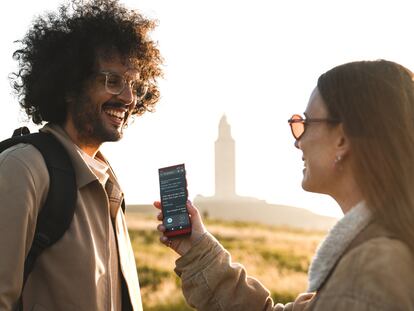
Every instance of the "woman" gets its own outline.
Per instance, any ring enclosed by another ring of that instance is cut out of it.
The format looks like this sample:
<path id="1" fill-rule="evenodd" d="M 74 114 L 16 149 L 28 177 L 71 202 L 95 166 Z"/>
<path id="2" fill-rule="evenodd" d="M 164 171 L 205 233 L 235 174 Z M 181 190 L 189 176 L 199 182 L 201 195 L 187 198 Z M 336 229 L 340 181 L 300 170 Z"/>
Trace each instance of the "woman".
<path id="1" fill-rule="evenodd" d="M 248 276 L 242 266 L 231 263 L 230 255 L 206 230 L 196 208 L 189 203 L 188 207 L 192 218 L 193 232 L 190 237 L 170 240 L 163 235 L 160 240 L 181 255 L 176 264 L 176 273 L 181 277 L 184 294 L 188 302 L 198 310 L 236 310 L 240 311 L 269 310 L 414 310 L 414 87 L 412 73 L 401 65 L 383 60 L 348 63 L 334 68 L 321 75 L 308 103 L 304 116 L 294 115 L 289 121 L 295 140 L 295 147 L 302 151 L 304 164 L 302 187 L 307 191 L 328 194 L 337 201 L 345 215 L 332 229 L 319 248 L 310 266 L 308 293 L 300 295 L 295 301 L 284 306 L 280 304 L 274 305 L 267 290 L 256 280 Z M 158 225 L 158 230 L 164 233 L 164 225 Z M 161 203 L 155 201 L 155 206 L 159 208 Z M 162 219 L 161 212 L 157 219 Z"/>

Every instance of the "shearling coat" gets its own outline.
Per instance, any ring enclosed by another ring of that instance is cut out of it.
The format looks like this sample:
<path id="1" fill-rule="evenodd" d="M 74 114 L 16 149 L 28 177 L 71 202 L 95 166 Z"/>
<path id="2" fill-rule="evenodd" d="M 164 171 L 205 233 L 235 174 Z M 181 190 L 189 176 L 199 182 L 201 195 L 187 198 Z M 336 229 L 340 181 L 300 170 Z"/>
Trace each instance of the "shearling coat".
<path id="1" fill-rule="evenodd" d="M 58 242 L 43 252 L 36 261 L 33 271 L 29 276 L 23 292 L 23 300 L 24 310 L 37 311 L 58 311 L 100 310 L 104 311 L 119 310 L 122 276 L 125 280 L 126 286 L 134 311 L 142 311 L 140 292 L 134 257 L 121 204 L 123 198 L 123 194 L 112 171 L 109 172 L 109 179 L 104 187 L 82 158 L 69 138 L 61 128 L 56 126 L 45 126 L 42 131 L 51 133 L 63 143 L 74 165 L 78 194 L 74 217 L 69 228 Z M 8 311 L 14 309 L 21 293 L 24 261 L 32 242 L 38 213 L 46 199 L 49 186 L 49 175 L 44 161 L 39 151 L 31 145 L 20 144 L 12 147 L 0 154 L 0 310 Z M 99 152 L 98 157 L 106 161 Z"/>
<path id="2" fill-rule="evenodd" d="M 189 304 L 193 306 L 200 311 L 286 311 L 291 310 L 298 311 L 302 310 L 311 311 L 350 311 L 414 311 L 414 256 L 411 250 L 401 241 L 395 238 L 381 227 L 371 222 L 358 234 L 340 257 L 312 298 L 302 305 L 290 303 L 285 306 L 273 302 L 267 289 L 256 279 L 247 275 L 243 266 L 231 262 L 230 254 L 208 233 L 186 254 L 176 261 L 176 273 L 181 277 L 183 292 Z"/>

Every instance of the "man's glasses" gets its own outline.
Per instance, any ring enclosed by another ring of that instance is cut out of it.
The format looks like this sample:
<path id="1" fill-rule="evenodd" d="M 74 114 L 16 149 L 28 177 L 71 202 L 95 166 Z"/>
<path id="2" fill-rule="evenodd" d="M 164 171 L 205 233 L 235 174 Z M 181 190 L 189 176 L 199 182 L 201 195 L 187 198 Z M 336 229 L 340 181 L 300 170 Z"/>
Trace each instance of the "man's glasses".
<path id="1" fill-rule="evenodd" d="M 294 114 L 288 121 L 289 124 L 293 135 L 296 140 L 299 140 L 305 132 L 307 127 L 307 124 L 316 122 L 320 122 L 337 123 L 341 121 L 335 119 L 329 118 L 304 118 L 300 115 L 298 114 Z"/>
<path id="2" fill-rule="evenodd" d="M 148 90 L 148 84 L 140 80 L 127 80 L 124 76 L 111 72 L 98 72 L 105 76 L 105 90 L 110 94 L 114 95 L 118 95 L 122 93 L 127 85 L 130 87 L 134 95 L 138 100 L 143 99 L 146 94 Z"/>

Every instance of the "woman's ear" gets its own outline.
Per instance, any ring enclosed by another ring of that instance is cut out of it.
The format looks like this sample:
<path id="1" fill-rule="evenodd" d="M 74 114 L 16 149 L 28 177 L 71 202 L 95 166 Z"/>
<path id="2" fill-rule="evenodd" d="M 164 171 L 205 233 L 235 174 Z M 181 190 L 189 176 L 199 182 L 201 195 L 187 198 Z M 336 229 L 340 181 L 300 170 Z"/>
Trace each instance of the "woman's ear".
<path id="1" fill-rule="evenodd" d="M 350 150 L 350 142 L 344 131 L 342 122 L 337 127 L 337 133 L 336 131 L 337 136 L 335 141 L 336 155 L 343 159 L 345 157 L 349 154 Z"/>

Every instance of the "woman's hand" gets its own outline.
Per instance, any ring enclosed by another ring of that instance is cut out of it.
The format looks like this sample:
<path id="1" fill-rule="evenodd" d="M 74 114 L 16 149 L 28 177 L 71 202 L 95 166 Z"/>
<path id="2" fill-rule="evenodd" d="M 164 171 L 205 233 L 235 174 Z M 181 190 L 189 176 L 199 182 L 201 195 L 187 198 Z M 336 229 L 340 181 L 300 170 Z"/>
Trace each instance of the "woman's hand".
<path id="1" fill-rule="evenodd" d="M 199 212 L 197 208 L 193 206 L 191 202 L 187 200 L 187 207 L 191 220 L 192 227 L 192 231 L 191 235 L 185 236 L 180 236 L 169 238 L 164 235 L 166 229 L 164 225 L 160 223 L 157 227 L 157 230 L 163 234 L 160 238 L 160 242 L 166 245 L 171 248 L 181 256 L 188 252 L 197 241 L 207 232 L 203 223 Z M 157 208 L 161 210 L 161 204 L 159 201 L 155 201 L 153 205 Z M 157 217 L 158 221 L 162 221 L 163 219 L 162 211 L 160 211 Z"/>
<path id="2" fill-rule="evenodd" d="M 315 295 L 315 293 L 303 293 L 298 295 L 294 302 L 291 302 L 285 305 L 283 310 L 286 311 L 301 311 L 306 309 L 308 305 Z"/>

